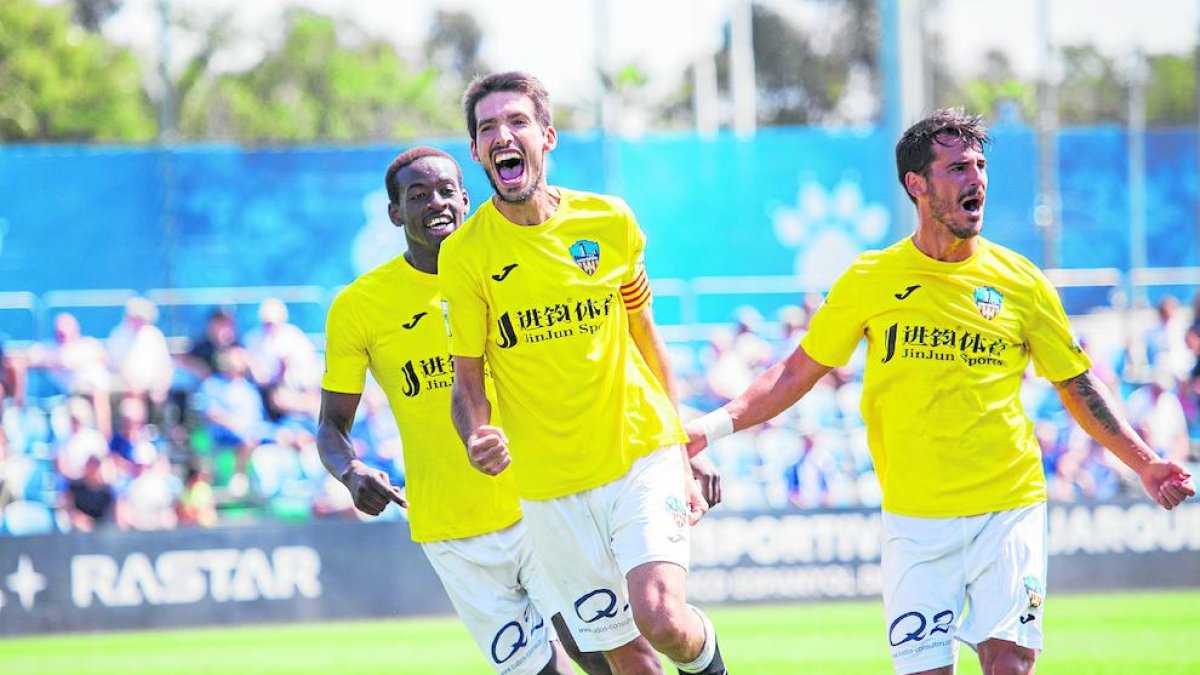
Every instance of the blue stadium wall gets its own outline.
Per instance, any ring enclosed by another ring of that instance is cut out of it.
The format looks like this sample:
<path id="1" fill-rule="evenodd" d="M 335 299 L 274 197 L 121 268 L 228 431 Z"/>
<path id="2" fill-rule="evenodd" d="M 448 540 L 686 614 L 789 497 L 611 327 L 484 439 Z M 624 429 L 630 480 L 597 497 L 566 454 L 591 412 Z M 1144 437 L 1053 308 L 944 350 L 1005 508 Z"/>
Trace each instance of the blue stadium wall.
<path id="1" fill-rule="evenodd" d="M 387 222 L 382 176 L 397 147 L 246 149 L 224 146 L 185 146 L 171 150 L 93 146 L 0 146 L 0 291 L 43 292 L 68 289 L 297 285 L 336 287 L 400 249 L 401 235 Z M 606 143 L 597 135 L 564 133 L 551 157 L 551 181 L 562 185 L 622 195 L 633 207 L 650 239 L 647 261 L 653 277 L 688 279 L 705 276 L 797 274 L 815 287 L 827 282 L 858 250 L 883 246 L 906 232 L 913 221 L 894 176 L 893 139 L 876 130 L 840 131 L 806 128 L 771 128 L 744 142 L 726 134 L 707 141 L 690 134 L 663 134 Z M 1060 136 L 1060 176 L 1063 210 L 1060 267 L 1129 267 L 1129 198 L 1125 133 L 1116 127 L 1064 131 Z M 1150 267 L 1200 265 L 1196 230 L 1196 136 L 1194 130 L 1159 130 L 1147 134 L 1148 250 Z M 1037 182 L 1035 135 L 1023 126 L 994 129 L 987 235 L 1042 263 L 1042 238 L 1031 219 Z M 470 193 L 478 203 L 491 193 L 482 171 L 469 158 L 464 140 L 434 141 L 462 161 Z"/>

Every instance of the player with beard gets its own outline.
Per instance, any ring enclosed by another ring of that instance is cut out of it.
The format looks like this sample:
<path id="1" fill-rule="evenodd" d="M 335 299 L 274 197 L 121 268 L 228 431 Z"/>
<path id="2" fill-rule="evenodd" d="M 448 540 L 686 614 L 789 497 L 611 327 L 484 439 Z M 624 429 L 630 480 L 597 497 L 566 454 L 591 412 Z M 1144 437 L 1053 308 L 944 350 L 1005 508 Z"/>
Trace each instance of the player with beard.
<path id="1" fill-rule="evenodd" d="M 457 375 L 453 395 L 454 420 L 475 467 L 488 475 L 515 475 L 525 520 L 560 607 L 581 649 L 605 651 L 615 673 L 661 673 L 658 656 L 644 649 L 638 631 L 684 673 L 726 673 L 711 623 L 703 613 L 685 602 L 690 527 L 718 497 L 711 482 L 700 486 L 687 471 L 684 433 L 676 413 L 673 382 L 665 349 L 650 312 L 651 294 L 643 262 L 645 238 L 632 212 L 622 200 L 546 184 L 546 158 L 557 142 L 545 89 L 535 77 L 509 71 L 473 81 L 463 98 L 472 157 L 482 165 L 496 193 L 443 248 L 441 269 Z M 503 425 L 493 417 L 484 381 L 484 360 L 496 378 L 496 402 Z"/>
<path id="2" fill-rule="evenodd" d="M 542 618 L 547 594 L 538 591 L 546 584 L 524 528 L 512 476 L 486 476 L 472 469 L 450 420 L 450 386 L 454 373 L 448 351 L 437 275 L 439 250 L 444 240 L 460 226 L 469 207 L 460 167 L 447 153 L 430 147 L 417 147 L 400 154 L 390 165 L 385 176 L 390 220 L 404 231 L 407 252 L 358 278 L 337 295 L 328 314 L 326 366 L 317 444 L 325 467 L 347 486 L 359 511 L 376 516 L 390 503 L 409 507 L 411 534 L 427 556 L 469 632 L 498 674 L 566 675 L 575 672 Z M 349 436 L 368 368 L 385 391 L 401 434 L 406 470 L 407 501 L 384 473 L 357 458 Z M 573 656 L 593 675 L 610 673 L 601 654 L 579 655 L 568 641 Z"/>
<path id="3" fill-rule="evenodd" d="M 1039 446 L 1018 397 L 1022 376 L 1031 360 L 1038 374 L 1052 381 L 1067 410 L 1083 429 L 1136 472 L 1149 495 L 1168 510 L 1196 492 L 1189 473 L 1177 463 L 1159 459 L 1122 418 L 1103 382 L 1090 371 L 1090 360 L 1072 337 L 1062 303 L 1048 279 L 1027 259 L 980 236 L 989 184 L 983 147 L 990 142 L 980 118 L 946 108 L 908 128 L 896 146 L 898 176 L 920 217 L 915 234 L 881 251 L 866 252 L 835 282 L 795 352 L 763 373 L 742 395 L 689 425 L 690 451 L 699 451 L 715 439 L 768 420 L 794 404 L 830 369 L 845 364 L 864 336 L 868 344 L 861 405 L 870 448 L 883 493 L 883 591 L 887 634 L 896 673 L 953 673 L 958 640 L 974 648 L 987 675 L 1031 673 L 1041 646 L 1046 573 L 1046 485 Z"/>

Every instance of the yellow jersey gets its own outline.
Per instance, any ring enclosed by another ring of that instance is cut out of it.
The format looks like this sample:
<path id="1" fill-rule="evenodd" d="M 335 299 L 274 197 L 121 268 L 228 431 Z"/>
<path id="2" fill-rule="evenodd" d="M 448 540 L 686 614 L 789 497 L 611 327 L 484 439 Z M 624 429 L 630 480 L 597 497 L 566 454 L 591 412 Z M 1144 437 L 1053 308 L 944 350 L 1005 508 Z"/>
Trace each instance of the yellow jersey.
<path id="1" fill-rule="evenodd" d="M 466 450 L 453 425 L 450 412 L 453 362 L 448 349 L 442 301 L 436 276 L 418 271 L 400 256 L 363 275 L 338 293 L 329 311 L 326 329 L 326 369 L 321 386 L 332 392 L 362 394 L 368 367 L 384 390 L 401 434 L 406 472 L 406 489 L 412 538 L 419 543 L 469 537 L 500 530 L 520 520 L 521 514 L 512 476 L 489 477 L 470 466 Z"/>
<path id="2" fill-rule="evenodd" d="M 1046 488 L 1039 444 L 1018 396 L 1023 375 L 1031 359 L 1038 374 L 1057 383 L 1090 369 L 1091 362 L 1071 334 L 1062 304 L 1052 284 L 1032 263 L 1015 252 L 980 238 L 978 251 L 965 262 L 943 262 L 927 257 L 907 238 L 885 249 L 862 254 L 832 287 L 800 344 L 809 356 L 821 364 L 834 367 L 844 365 L 864 335 L 867 348 L 861 407 L 886 512 L 915 517 L 956 517 L 1015 508 L 1045 500 Z"/>
<path id="3" fill-rule="evenodd" d="M 645 238 L 628 206 L 617 198 L 557 188 L 561 198 L 554 216 L 537 226 L 519 226 L 506 219 L 489 200 L 442 247 L 439 275 L 447 302 L 453 355 L 485 358 L 493 376 L 520 495 L 527 499 L 551 499 L 588 490 L 624 476 L 634 461 L 660 447 L 686 441 L 674 407 L 629 334 L 629 313 L 643 310 L 652 301 L 642 262 Z"/>

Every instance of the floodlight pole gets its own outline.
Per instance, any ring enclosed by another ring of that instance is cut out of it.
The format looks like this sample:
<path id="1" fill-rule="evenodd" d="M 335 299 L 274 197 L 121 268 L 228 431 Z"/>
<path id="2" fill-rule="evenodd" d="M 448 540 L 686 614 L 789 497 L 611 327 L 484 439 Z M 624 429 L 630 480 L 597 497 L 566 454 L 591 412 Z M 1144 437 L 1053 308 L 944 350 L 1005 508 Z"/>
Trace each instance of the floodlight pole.
<path id="1" fill-rule="evenodd" d="M 1061 266 L 1059 255 L 1061 231 L 1061 205 L 1057 181 L 1058 155 L 1057 134 L 1059 125 L 1057 92 L 1060 65 L 1053 44 L 1049 0 L 1040 0 L 1038 8 L 1039 43 L 1041 47 L 1037 123 L 1038 175 L 1039 187 L 1033 214 L 1035 225 L 1042 231 L 1043 249 L 1043 267 L 1049 269 Z"/>
<path id="2" fill-rule="evenodd" d="M 1127 132 L 1128 146 L 1128 169 L 1130 224 L 1130 278 L 1133 285 L 1132 296 L 1135 306 L 1148 306 L 1148 298 L 1145 285 L 1136 283 L 1135 273 L 1145 269 L 1147 264 L 1146 234 L 1147 230 L 1146 211 L 1146 168 L 1145 145 L 1146 118 L 1145 83 L 1147 74 L 1144 54 L 1139 47 L 1135 47 L 1131 55 L 1128 72 L 1129 86 Z"/>

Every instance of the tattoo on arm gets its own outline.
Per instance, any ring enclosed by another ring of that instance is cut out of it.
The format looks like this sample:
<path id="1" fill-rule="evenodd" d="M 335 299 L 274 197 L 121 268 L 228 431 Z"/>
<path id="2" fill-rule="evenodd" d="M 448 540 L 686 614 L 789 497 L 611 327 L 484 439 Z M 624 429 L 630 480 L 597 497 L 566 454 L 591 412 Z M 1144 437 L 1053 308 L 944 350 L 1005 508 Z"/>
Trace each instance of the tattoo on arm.
<path id="1" fill-rule="evenodd" d="M 1114 434 L 1119 433 L 1122 427 L 1121 422 L 1113 410 L 1109 399 L 1102 390 L 1097 387 L 1094 378 L 1089 371 L 1057 384 L 1059 388 L 1077 397 L 1106 432 Z"/>

